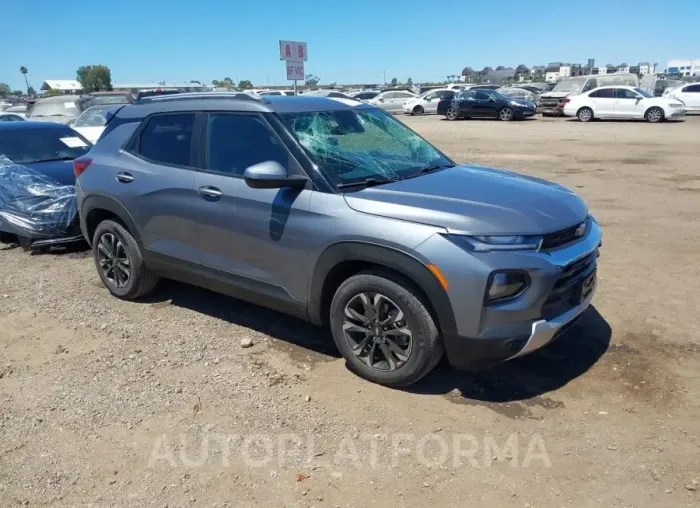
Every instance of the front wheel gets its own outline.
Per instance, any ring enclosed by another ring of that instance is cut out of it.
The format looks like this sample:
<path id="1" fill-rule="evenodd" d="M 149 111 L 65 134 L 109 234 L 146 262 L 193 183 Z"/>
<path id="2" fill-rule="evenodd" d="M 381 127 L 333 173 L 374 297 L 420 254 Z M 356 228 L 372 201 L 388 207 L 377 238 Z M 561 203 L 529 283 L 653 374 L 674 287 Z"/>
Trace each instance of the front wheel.
<path id="1" fill-rule="evenodd" d="M 379 272 L 366 272 L 351 277 L 341 284 L 333 298 L 330 310 L 330 324 L 335 343 L 351 369 L 363 378 L 376 383 L 393 387 L 407 386 L 419 380 L 434 368 L 442 357 L 444 349 L 435 323 L 422 298 L 409 284 L 387 273 Z"/>
<path id="2" fill-rule="evenodd" d="M 656 123 L 661 122 L 664 118 L 664 113 L 662 109 L 657 107 L 653 107 L 648 110 L 645 115 L 646 120 L 651 123 Z"/>
<path id="3" fill-rule="evenodd" d="M 418 105 L 419 106 L 414 107 L 411 114 L 419 116 L 424 114 L 424 109 L 422 106 Z"/>
<path id="4" fill-rule="evenodd" d="M 459 117 L 458 109 L 451 107 L 449 108 L 448 108 L 445 115 L 447 119 L 448 120 L 453 121 L 458 119 Z"/>
<path id="5" fill-rule="evenodd" d="M 510 121 L 514 118 L 514 113 L 512 109 L 508 107 L 505 107 L 500 110 L 498 114 L 500 120 L 503 121 Z"/>

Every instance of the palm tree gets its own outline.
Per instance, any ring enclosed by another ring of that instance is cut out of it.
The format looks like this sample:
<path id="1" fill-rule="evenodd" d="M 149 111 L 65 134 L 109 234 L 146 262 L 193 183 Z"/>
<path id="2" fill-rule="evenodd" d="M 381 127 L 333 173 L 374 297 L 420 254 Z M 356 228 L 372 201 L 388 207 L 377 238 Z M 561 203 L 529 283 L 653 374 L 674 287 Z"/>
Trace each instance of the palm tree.
<path id="1" fill-rule="evenodd" d="M 28 70 L 27 69 L 25 66 L 21 66 L 20 68 L 20 72 L 22 73 L 24 77 L 27 90 L 29 89 L 29 85 L 27 77 Z"/>

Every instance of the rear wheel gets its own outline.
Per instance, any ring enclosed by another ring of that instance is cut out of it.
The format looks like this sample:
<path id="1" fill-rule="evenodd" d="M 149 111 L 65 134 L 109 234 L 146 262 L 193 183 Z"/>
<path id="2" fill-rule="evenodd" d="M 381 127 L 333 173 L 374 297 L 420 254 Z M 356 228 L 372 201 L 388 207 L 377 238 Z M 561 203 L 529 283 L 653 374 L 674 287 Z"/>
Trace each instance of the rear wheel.
<path id="1" fill-rule="evenodd" d="M 577 116 L 580 122 L 587 122 L 593 119 L 593 112 L 590 108 L 586 107 L 579 109 L 577 113 Z"/>
<path id="2" fill-rule="evenodd" d="M 418 105 L 419 106 L 415 106 L 412 111 L 412 114 L 417 115 L 419 116 L 424 114 L 424 109 L 422 106 Z"/>
<path id="3" fill-rule="evenodd" d="M 446 116 L 447 120 L 453 121 L 458 119 L 459 118 L 459 114 L 457 109 L 452 107 L 449 107 L 446 112 L 445 116 Z"/>
<path id="4" fill-rule="evenodd" d="M 499 111 L 498 116 L 501 121 L 510 121 L 514 118 L 514 113 L 512 109 L 508 107 L 504 107 L 506 108 L 503 108 Z"/>
<path id="5" fill-rule="evenodd" d="M 98 225 L 95 231 L 93 239 L 93 256 L 98 273 L 103 283 L 113 295 L 126 300 L 132 300 L 140 297 L 152 291 L 157 283 L 158 278 L 147 269 L 138 245 L 132 235 L 119 223 L 109 220 L 105 220 Z"/>
<path id="6" fill-rule="evenodd" d="M 662 109 L 657 107 L 652 107 L 646 112 L 645 117 L 648 122 L 652 123 L 656 123 L 661 122 L 664 118 L 664 113 Z"/>
<path id="7" fill-rule="evenodd" d="M 387 273 L 379 272 L 366 272 L 351 277 L 341 284 L 334 296 L 330 310 L 330 323 L 335 343 L 352 370 L 362 377 L 373 382 L 394 387 L 406 386 L 416 382 L 432 370 L 442 357 L 444 349 L 436 325 L 421 296 L 407 283 Z"/>

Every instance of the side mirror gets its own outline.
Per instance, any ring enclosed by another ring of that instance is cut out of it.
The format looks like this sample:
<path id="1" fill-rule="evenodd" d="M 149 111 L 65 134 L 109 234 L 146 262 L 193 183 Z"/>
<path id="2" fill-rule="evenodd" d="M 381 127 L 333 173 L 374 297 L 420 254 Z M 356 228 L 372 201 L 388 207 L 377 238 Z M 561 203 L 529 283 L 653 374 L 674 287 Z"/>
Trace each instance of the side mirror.
<path id="1" fill-rule="evenodd" d="M 384 99 L 383 98 L 379 98 L 378 101 L 379 102 L 384 102 Z"/>
<path id="2" fill-rule="evenodd" d="M 307 177 L 297 176 L 289 176 L 287 170 L 279 163 L 275 161 L 266 161 L 251 166 L 246 169 L 244 173 L 244 180 L 249 187 L 256 189 L 269 189 L 287 187 L 301 188 L 305 186 L 307 181 Z"/>
<path id="3" fill-rule="evenodd" d="M 496 99 L 490 96 L 489 97 L 489 102 L 495 102 L 496 100 Z"/>

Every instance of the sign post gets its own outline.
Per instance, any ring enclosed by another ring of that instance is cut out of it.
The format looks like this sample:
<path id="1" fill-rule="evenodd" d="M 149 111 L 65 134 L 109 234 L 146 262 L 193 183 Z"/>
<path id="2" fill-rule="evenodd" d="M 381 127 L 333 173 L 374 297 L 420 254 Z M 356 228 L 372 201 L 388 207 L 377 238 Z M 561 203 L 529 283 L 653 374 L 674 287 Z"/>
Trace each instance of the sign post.
<path id="1" fill-rule="evenodd" d="M 297 80 L 304 80 L 304 62 L 308 60 L 307 47 L 306 42 L 290 41 L 285 41 L 279 40 L 280 50 L 280 60 L 286 61 L 287 79 L 294 82 L 294 95 L 297 95 Z"/>

